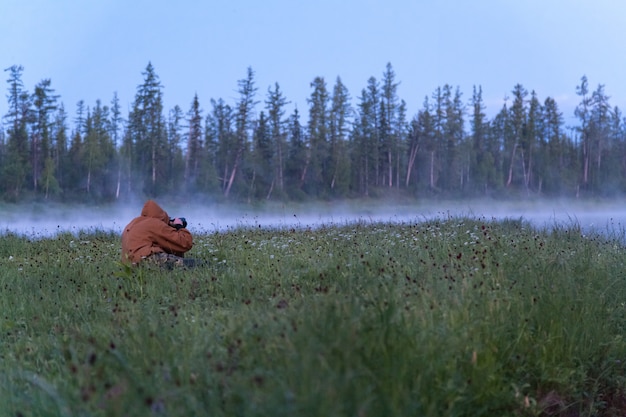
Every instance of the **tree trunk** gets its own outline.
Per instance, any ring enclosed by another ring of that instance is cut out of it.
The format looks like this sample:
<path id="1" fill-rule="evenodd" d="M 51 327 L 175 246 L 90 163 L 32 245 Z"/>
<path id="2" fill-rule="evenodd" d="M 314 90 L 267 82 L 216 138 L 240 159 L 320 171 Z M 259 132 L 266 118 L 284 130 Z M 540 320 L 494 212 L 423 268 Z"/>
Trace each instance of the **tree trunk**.
<path id="1" fill-rule="evenodd" d="M 507 182 L 506 183 L 506 187 L 508 187 L 511 185 L 512 181 L 513 169 L 514 161 L 516 153 L 517 144 L 515 143 L 513 146 L 513 150 L 512 150 L 510 162 L 509 166 Z"/>
<path id="2" fill-rule="evenodd" d="M 392 154 L 390 149 L 387 153 L 388 165 L 388 187 L 391 188 L 393 187 L 393 173 Z"/>
<path id="3" fill-rule="evenodd" d="M 430 152 L 430 167 L 429 184 L 431 189 L 435 189 L 434 172 L 434 158 L 435 152 L 434 150 Z"/>
<path id="4" fill-rule="evenodd" d="M 415 144 L 411 147 L 407 170 L 406 180 L 405 183 L 408 188 L 409 185 L 411 173 L 413 168 L 417 153 L 419 149 L 419 145 Z"/>
<path id="5" fill-rule="evenodd" d="M 278 150 L 277 148 L 278 158 L 278 187 L 280 191 L 282 191 L 284 187 L 283 170 L 283 166 L 282 145 L 282 141 L 279 137 Z"/>
<path id="6" fill-rule="evenodd" d="M 228 197 L 233 183 L 237 172 L 238 168 L 239 161 L 243 152 L 243 146 L 240 146 L 237 152 L 232 170 L 231 171 L 228 181 L 224 194 L 225 197 Z"/>

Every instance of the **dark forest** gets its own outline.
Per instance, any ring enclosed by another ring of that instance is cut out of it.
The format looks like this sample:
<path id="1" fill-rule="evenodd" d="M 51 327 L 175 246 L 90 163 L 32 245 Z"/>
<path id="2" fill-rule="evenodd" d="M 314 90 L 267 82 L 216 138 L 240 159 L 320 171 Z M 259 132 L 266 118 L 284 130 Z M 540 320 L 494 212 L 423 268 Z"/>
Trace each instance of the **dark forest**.
<path id="1" fill-rule="evenodd" d="M 481 86 L 474 86 L 469 98 L 452 85 L 443 85 L 427 96 L 417 114 L 407 116 L 406 103 L 397 93 L 398 82 L 391 64 L 387 64 L 380 78 L 372 76 L 354 98 L 338 76 L 331 87 L 322 76 L 311 81 L 306 114 L 286 113 L 287 99 L 277 83 L 264 92 L 257 89 L 254 70 L 248 67 L 245 78 L 237 81 L 237 99 L 229 103 L 220 98 L 201 104 L 196 96 L 190 99 L 189 108 L 164 109 L 162 84 L 153 65 L 148 62 L 128 113 L 123 115 L 116 92 L 108 104 L 78 102 L 72 111 L 65 108 L 50 79 L 41 80 L 31 91 L 22 83 L 23 66 L 15 65 L 5 70 L 9 109 L 0 128 L 0 198 L 7 202 L 42 200 L 66 202 L 110 202 L 131 197 L 190 196 L 216 201 L 256 202 L 265 200 L 290 201 L 400 197 L 425 199 L 434 198 L 490 197 L 495 198 L 569 197 L 574 198 L 622 196 L 626 190 L 626 121 L 619 108 L 612 106 L 602 84 L 592 89 L 585 75 L 575 89 L 579 102 L 574 113 L 576 125 L 566 127 L 557 102 L 551 97 L 543 98 L 520 84 L 513 85 L 509 95 L 493 118 L 487 118 Z"/>

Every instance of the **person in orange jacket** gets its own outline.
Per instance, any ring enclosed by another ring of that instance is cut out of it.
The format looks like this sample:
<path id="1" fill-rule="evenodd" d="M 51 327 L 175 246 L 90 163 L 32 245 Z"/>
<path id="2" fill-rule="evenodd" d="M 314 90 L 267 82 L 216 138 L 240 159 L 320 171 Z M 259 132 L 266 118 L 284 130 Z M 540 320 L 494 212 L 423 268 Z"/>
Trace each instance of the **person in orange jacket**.
<path id="1" fill-rule="evenodd" d="M 170 268 L 174 266 L 195 266 L 195 259 L 184 259 L 184 253 L 190 250 L 193 246 L 193 238 L 186 226 L 186 220 L 182 218 L 170 218 L 167 212 L 160 207 L 154 200 L 148 200 L 143 207 L 140 216 L 133 219 L 123 230 L 121 238 L 122 250 L 122 263 L 136 265 L 147 261 Z"/>

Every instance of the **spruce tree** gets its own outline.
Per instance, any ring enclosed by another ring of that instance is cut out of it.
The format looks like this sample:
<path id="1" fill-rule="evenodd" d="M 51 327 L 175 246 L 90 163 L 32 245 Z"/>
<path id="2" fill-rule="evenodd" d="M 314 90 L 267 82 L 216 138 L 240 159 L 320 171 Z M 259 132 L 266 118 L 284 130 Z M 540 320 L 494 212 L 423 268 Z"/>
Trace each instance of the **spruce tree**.
<path id="1" fill-rule="evenodd" d="M 117 173 L 115 192 L 115 198 L 119 199 L 121 191 L 123 161 L 121 157 L 121 131 L 123 127 L 123 119 L 121 115 L 121 108 L 117 92 L 114 92 L 113 98 L 111 102 L 111 117 L 109 125 L 109 134 L 114 143 L 115 151 L 115 169 Z"/>
<path id="2" fill-rule="evenodd" d="M 472 110 L 472 117 L 470 123 L 471 130 L 470 135 L 472 146 L 470 161 L 470 172 L 469 179 L 472 189 L 480 193 L 486 193 L 489 188 L 489 176 L 493 177 L 494 163 L 494 159 L 490 149 L 487 145 L 488 123 L 486 116 L 484 112 L 485 108 L 482 96 L 482 86 L 474 86 L 472 98 L 470 103 Z"/>
<path id="3" fill-rule="evenodd" d="M 372 188 L 377 185 L 379 171 L 379 162 L 380 108 L 380 95 L 378 83 L 374 77 L 370 77 L 366 88 L 362 90 L 359 99 L 357 114 L 352 134 L 352 158 L 354 170 L 353 173 L 356 177 L 355 182 L 359 194 L 369 196 Z"/>
<path id="4" fill-rule="evenodd" d="M 537 183 L 540 176 L 536 169 L 535 157 L 538 152 L 538 144 L 542 141 L 541 134 L 542 130 L 541 125 L 542 120 L 541 116 L 542 110 L 541 105 L 534 90 L 533 89 L 528 107 L 527 120 L 521 145 L 522 153 L 522 162 L 524 170 L 524 187 L 527 193 L 531 191 L 539 191 L 540 185 Z"/>
<path id="5" fill-rule="evenodd" d="M 249 146 L 250 131 L 254 117 L 254 109 L 257 103 L 255 99 L 257 88 L 255 87 L 254 72 L 251 67 L 248 67 L 246 78 L 239 80 L 239 100 L 237 104 L 235 116 L 235 138 L 232 157 L 224 191 L 224 196 L 228 198 L 237 174 L 243 161 L 245 151 Z"/>
<path id="6" fill-rule="evenodd" d="M 395 73 L 390 63 L 388 63 L 383 74 L 381 94 L 381 110 L 380 141 L 379 145 L 381 160 L 380 159 L 381 184 L 391 188 L 394 180 L 393 170 L 395 165 L 393 159 L 398 153 L 398 149 L 401 138 L 398 129 L 398 123 L 400 103 L 397 94 L 397 90 L 399 83 L 395 81 Z"/>
<path id="7" fill-rule="evenodd" d="M 285 127 L 287 123 L 284 119 L 285 112 L 284 107 L 288 102 L 281 91 L 278 83 L 275 82 L 274 89 L 268 89 L 267 98 L 265 103 L 268 114 L 268 124 L 269 134 L 275 155 L 273 164 L 274 176 L 276 187 L 281 195 L 284 191 L 285 183 L 285 172 L 287 148 L 286 143 L 286 137 L 287 135 Z"/>
<path id="8" fill-rule="evenodd" d="M 217 100 L 211 99 L 212 111 L 207 117 L 206 124 L 206 142 L 213 144 L 214 148 L 209 154 L 213 159 L 216 172 L 220 181 L 220 189 L 223 194 L 228 184 L 229 173 L 231 169 L 231 163 L 235 160 L 234 156 L 236 152 L 235 146 L 234 115 L 234 110 L 221 99 Z"/>
<path id="9" fill-rule="evenodd" d="M 192 190 L 197 189 L 197 185 L 200 172 L 200 163 L 203 151 L 203 135 L 202 118 L 200 106 L 197 93 L 192 102 L 191 107 L 188 113 L 188 123 L 187 144 L 185 154 L 185 164 L 184 173 L 185 189 Z"/>
<path id="10" fill-rule="evenodd" d="M 150 196 L 156 196 L 164 189 L 167 182 L 166 173 L 166 160 L 167 141 L 165 123 L 163 116 L 162 87 L 159 79 L 151 63 L 147 64 L 146 70 L 142 73 L 145 81 L 138 87 L 129 120 L 128 128 L 133 148 L 133 158 L 131 162 L 132 166 L 129 171 L 131 176 L 130 183 L 139 183 L 141 188 L 133 191 L 140 191 Z"/>
<path id="11" fill-rule="evenodd" d="M 541 152 L 541 159 L 538 169 L 541 173 L 542 179 L 542 183 L 541 190 L 548 194 L 555 195 L 560 195 L 568 185 L 566 179 L 571 178 L 576 178 L 577 173 L 570 171 L 571 167 L 567 159 L 565 139 L 562 131 L 563 127 L 563 115 L 559 110 L 556 102 L 553 98 L 549 97 L 544 100 L 543 111 L 543 132 L 542 136 L 545 144 L 545 150 Z"/>
<path id="12" fill-rule="evenodd" d="M 611 174 L 608 166 L 603 163 L 605 156 L 611 152 L 610 146 L 611 126 L 611 107 L 609 103 L 609 98 L 604 90 L 604 85 L 599 84 L 592 94 L 592 104 L 590 130 L 590 156 L 592 160 L 591 167 L 591 181 L 593 191 L 603 193 L 608 190 L 607 184 L 611 181 Z"/>
<path id="13" fill-rule="evenodd" d="M 348 90 L 342 82 L 340 77 L 337 77 L 331 100 L 331 105 L 329 113 L 329 167 L 331 171 L 330 188 L 333 195 L 338 196 L 344 196 L 348 193 L 350 180 L 350 159 L 348 151 L 348 147 L 349 125 L 351 121 L 352 111 L 350 103 L 350 98 Z"/>
<path id="14" fill-rule="evenodd" d="M 51 153 L 51 134 L 52 116 L 57 107 L 56 103 L 58 96 L 53 94 L 54 90 L 51 87 L 51 83 L 50 79 L 45 79 L 36 85 L 32 99 L 33 103 L 33 126 L 31 130 L 31 162 L 33 185 L 33 191 L 38 191 L 39 181 L 45 168 L 45 193 L 47 198 L 50 183 L 56 183 L 56 178 L 54 178 L 54 166 Z"/>
<path id="15" fill-rule="evenodd" d="M 306 100 L 309 104 L 309 117 L 307 133 L 308 145 L 309 152 L 305 168 L 306 174 L 304 178 L 304 185 L 307 193 L 316 196 L 325 196 L 329 190 L 332 174 L 329 168 L 329 96 L 324 78 L 317 76 L 310 85 L 313 90 L 310 97 Z"/>
<path id="16" fill-rule="evenodd" d="M 54 145 L 52 151 L 52 157 L 54 164 L 54 169 L 55 177 L 57 180 L 59 188 L 50 190 L 50 193 L 55 194 L 61 193 L 67 186 L 67 173 L 70 169 L 70 165 L 68 157 L 68 127 L 66 123 L 67 115 L 62 102 L 59 106 L 54 119 L 53 128 Z"/>
<path id="17" fill-rule="evenodd" d="M 441 168 L 442 176 L 441 185 L 443 189 L 448 192 L 457 192 L 463 188 L 467 177 L 467 169 L 469 157 L 469 147 L 465 146 L 464 117 L 465 110 L 462 102 L 460 89 L 457 86 L 453 95 L 451 86 L 445 85 L 443 90 L 444 106 L 444 115 L 443 134 L 444 140 L 441 158 L 445 168 Z"/>
<path id="18" fill-rule="evenodd" d="M 167 126 L 167 136 L 168 148 L 166 167 L 168 179 L 166 185 L 167 191 L 177 193 L 178 191 L 189 192 L 192 184 L 188 184 L 185 178 L 185 160 L 182 153 L 181 144 L 183 141 L 183 128 L 182 124 L 185 119 L 182 109 L 177 104 L 169 112 Z M 197 157 L 200 158 L 199 154 Z"/>
<path id="19" fill-rule="evenodd" d="M 288 145 L 287 158 L 285 166 L 285 172 L 286 188 L 289 196 L 296 199 L 301 199 L 304 195 L 302 189 L 306 172 L 308 154 L 306 146 L 306 136 L 304 132 L 304 128 L 300 122 L 300 115 L 296 106 L 293 113 L 289 118 L 288 127 Z"/>
<path id="20" fill-rule="evenodd" d="M 576 94 L 581 98 L 581 102 L 577 106 L 575 110 L 575 115 L 580 121 L 580 125 L 576 128 L 580 135 L 581 142 L 580 144 L 581 148 L 582 164 L 581 183 L 583 189 L 588 189 L 589 183 L 589 175 L 591 156 L 590 114 L 592 105 L 592 99 L 589 95 L 588 83 L 587 76 L 582 76 L 580 85 L 576 87 Z"/>
<path id="21" fill-rule="evenodd" d="M 263 110 L 261 111 L 253 133 L 253 143 L 246 176 L 249 180 L 249 188 L 248 199 L 260 200 L 261 199 L 269 199 L 272 194 L 275 182 L 273 166 L 274 154 L 274 148 L 272 143 L 268 121 Z"/>
<path id="22" fill-rule="evenodd" d="M 22 190 L 28 179 L 28 174 L 30 170 L 29 145 L 28 137 L 29 133 L 28 127 L 32 118 L 31 97 L 23 87 L 22 77 L 23 67 L 15 65 L 5 70 L 9 72 L 9 77 L 7 81 L 9 85 L 9 92 L 8 96 L 9 112 L 4 117 L 8 127 L 8 132 L 6 159 L 2 167 L 2 174 L 4 190 L 10 200 L 17 201 L 20 197 Z"/>
<path id="23" fill-rule="evenodd" d="M 526 169 L 526 165 L 523 158 L 518 159 L 518 148 L 525 143 L 526 139 L 524 135 L 526 134 L 525 130 L 527 121 L 527 107 L 526 98 L 528 94 L 527 90 L 520 84 L 515 84 L 513 91 L 513 102 L 511 106 L 509 122 L 510 122 L 510 135 L 505 135 L 505 154 L 509 156 L 506 186 L 509 187 L 513 184 L 519 185 L 523 184 L 524 173 Z M 522 148 L 522 153 L 526 150 Z"/>

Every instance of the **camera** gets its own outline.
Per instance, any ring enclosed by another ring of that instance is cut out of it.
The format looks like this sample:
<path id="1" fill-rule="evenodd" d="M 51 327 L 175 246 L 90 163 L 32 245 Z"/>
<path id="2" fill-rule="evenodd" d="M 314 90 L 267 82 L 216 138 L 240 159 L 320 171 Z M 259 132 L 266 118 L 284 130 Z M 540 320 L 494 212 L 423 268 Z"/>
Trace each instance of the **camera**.
<path id="1" fill-rule="evenodd" d="M 182 225 L 178 224 L 172 225 L 174 227 L 178 230 L 182 228 L 186 228 L 187 224 L 186 218 L 182 217 L 179 217 L 182 223 Z M 170 218 L 169 220 L 171 224 L 176 218 Z"/>

